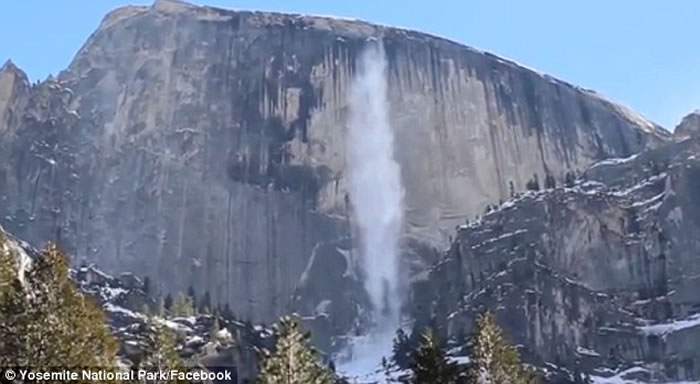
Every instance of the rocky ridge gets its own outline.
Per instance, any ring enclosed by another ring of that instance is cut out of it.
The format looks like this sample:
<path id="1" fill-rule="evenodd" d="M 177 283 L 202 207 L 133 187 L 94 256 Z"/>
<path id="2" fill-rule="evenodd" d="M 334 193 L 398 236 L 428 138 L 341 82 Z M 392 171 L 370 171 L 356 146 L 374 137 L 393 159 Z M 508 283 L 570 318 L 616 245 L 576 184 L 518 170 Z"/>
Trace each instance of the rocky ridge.
<path id="1" fill-rule="evenodd" d="M 495 312 L 501 324 L 529 361 L 555 374 L 572 377 L 574 372 L 590 374 L 597 382 L 611 382 L 617 379 L 627 382 L 664 382 L 700 379 L 700 273 L 698 260 L 700 247 L 700 137 L 693 137 L 625 158 L 611 159 L 595 164 L 569 185 L 521 194 L 485 214 L 478 220 L 458 228 L 457 237 L 443 259 L 427 273 L 415 277 L 411 300 L 417 328 L 430 323 L 453 341 L 463 341 L 476 314 L 487 309 Z"/>
<path id="2" fill-rule="evenodd" d="M 679 125 L 675 128 L 674 133 L 674 137 L 681 140 L 691 137 L 695 136 L 700 135 L 700 110 L 697 110 L 689 114 L 684 117 Z"/>

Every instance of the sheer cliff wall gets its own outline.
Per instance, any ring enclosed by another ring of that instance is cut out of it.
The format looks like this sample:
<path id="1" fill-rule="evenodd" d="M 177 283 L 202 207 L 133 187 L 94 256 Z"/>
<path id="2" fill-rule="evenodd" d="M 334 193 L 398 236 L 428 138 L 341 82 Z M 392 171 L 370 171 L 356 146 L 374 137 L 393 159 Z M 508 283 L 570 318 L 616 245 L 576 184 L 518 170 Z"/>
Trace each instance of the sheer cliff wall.
<path id="1" fill-rule="evenodd" d="M 589 92 L 499 58 L 447 40 L 412 31 L 331 18 L 213 9 L 171 1 L 158 1 L 151 7 L 124 7 L 110 13 L 59 77 L 31 86 L 21 71 L 8 62 L 0 74 L 0 215 L 5 226 L 21 237 L 39 243 L 54 238 L 79 258 L 113 271 L 130 270 L 150 275 L 166 291 L 178 291 L 192 285 L 200 292 L 209 291 L 215 301 L 230 303 L 236 313 L 254 320 L 269 320 L 288 309 L 289 298 L 315 250 L 325 243 L 351 238 L 352 224 L 346 178 L 347 97 L 356 59 L 369 38 L 381 39 L 387 55 L 391 114 L 406 191 L 406 244 L 445 247 L 455 226 L 481 212 L 486 205 L 508 196 L 510 181 L 519 190 L 532 175 L 562 177 L 567 170 L 582 169 L 599 158 L 628 155 L 667 141 L 668 133 L 626 109 Z M 418 267 L 427 262 L 406 249 Z"/>

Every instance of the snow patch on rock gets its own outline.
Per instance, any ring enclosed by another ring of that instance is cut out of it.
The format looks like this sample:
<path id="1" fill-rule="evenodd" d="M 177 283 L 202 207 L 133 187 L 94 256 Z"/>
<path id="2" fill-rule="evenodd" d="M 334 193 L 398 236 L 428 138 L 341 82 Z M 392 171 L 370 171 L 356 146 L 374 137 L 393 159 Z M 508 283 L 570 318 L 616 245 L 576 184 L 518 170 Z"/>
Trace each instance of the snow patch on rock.
<path id="1" fill-rule="evenodd" d="M 695 314 L 685 319 L 679 320 L 674 321 L 669 323 L 664 323 L 639 327 L 639 330 L 643 332 L 644 334 L 649 335 L 663 336 L 671 333 L 690 328 L 700 326 L 700 314 Z"/>

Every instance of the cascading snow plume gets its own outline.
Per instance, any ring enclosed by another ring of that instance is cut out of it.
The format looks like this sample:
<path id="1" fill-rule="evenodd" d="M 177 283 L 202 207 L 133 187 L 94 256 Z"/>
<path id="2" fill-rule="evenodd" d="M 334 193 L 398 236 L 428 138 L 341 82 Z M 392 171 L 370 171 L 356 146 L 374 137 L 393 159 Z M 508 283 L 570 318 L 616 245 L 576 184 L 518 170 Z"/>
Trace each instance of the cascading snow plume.
<path id="1" fill-rule="evenodd" d="M 393 333 L 399 325 L 400 307 L 402 300 L 399 290 L 399 244 L 403 215 L 403 190 L 399 165 L 394 158 L 394 135 L 389 118 L 389 105 L 387 97 L 386 61 L 382 44 L 376 40 L 369 42 L 360 58 L 350 92 L 350 111 L 347 140 L 349 193 L 356 223 L 360 233 L 360 251 L 365 280 L 364 284 L 372 305 L 374 327 L 364 339 L 358 339 L 350 352 L 353 360 L 346 367 L 355 372 L 376 367 L 383 356 L 390 352 Z M 357 360 L 362 355 L 362 362 Z"/>

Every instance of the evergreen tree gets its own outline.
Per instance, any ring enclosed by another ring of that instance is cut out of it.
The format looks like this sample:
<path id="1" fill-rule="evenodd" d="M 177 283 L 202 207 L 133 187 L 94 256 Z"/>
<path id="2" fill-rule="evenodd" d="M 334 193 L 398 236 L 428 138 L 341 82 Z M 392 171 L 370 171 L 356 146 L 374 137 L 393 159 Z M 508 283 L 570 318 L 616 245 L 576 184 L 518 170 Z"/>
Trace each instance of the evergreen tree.
<path id="1" fill-rule="evenodd" d="M 220 331 L 220 327 L 219 322 L 217 317 L 214 317 L 214 320 L 211 327 L 209 331 L 209 336 L 210 340 L 214 340 L 219 332 Z"/>
<path id="2" fill-rule="evenodd" d="M 538 178 L 537 174 L 533 174 L 533 179 L 529 180 L 526 184 L 526 189 L 532 191 L 539 191 L 540 187 Z"/>
<path id="3" fill-rule="evenodd" d="M 381 362 L 382 371 L 384 372 L 385 376 L 385 381 L 388 382 L 392 382 L 391 379 L 391 374 L 392 366 L 396 364 L 390 364 L 386 357 L 387 356 L 383 356 Z"/>
<path id="4" fill-rule="evenodd" d="M 10 299 L 13 292 L 14 291 L 13 284 L 16 284 L 15 274 L 13 266 L 14 264 L 14 260 L 12 256 L 4 246 L 5 241 L 6 241 L 2 232 L 0 232 L 0 303 L 3 303 Z"/>
<path id="5" fill-rule="evenodd" d="M 203 313 L 207 314 L 210 313 L 212 309 L 211 304 L 211 299 L 209 291 L 206 291 L 201 300 L 199 304 L 198 312 Z"/>
<path id="6" fill-rule="evenodd" d="M 193 286 L 191 284 L 188 288 L 187 295 L 192 305 L 193 310 L 196 312 L 198 308 L 198 302 L 196 292 Z"/>
<path id="7" fill-rule="evenodd" d="M 257 382 L 261 384 L 330 384 L 335 382 L 334 376 L 329 369 L 323 366 L 315 349 L 309 345 L 309 334 L 301 332 L 298 318 L 285 317 L 281 319 L 275 327 L 276 344 L 274 352 L 263 351 L 263 358 L 261 362 Z"/>
<path id="8" fill-rule="evenodd" d="M 227 320 L 234 320 L 235 318 L 234 314 L 229 304 L 230 303 L 226 303 L 223 308 L 222 312 L 221 313 L 223 318 Z"/>
<path id="9" fill-rule="evenodd" d="M 173 299 L 171 294 L 169 293 L 168 293 L 165 298 L 164 301 L 164 309 L 167 311 L 171 311 L 173 306 Z"/>
<path id="10" fill-rule="evenodd" d="M 183 372 L 187 369 L 185 364 L 177 352 L 175 335 L 170 329 L 160 324 L 155 323 L 153 319 L 150 319 L 148 325 L 149 330 L 146 342 L 141 358 L 137 365 L 137 368 L 152 372 L 176 370 Z M 157 381 L 154 383 L 168 383 L 168 381 Z M 174 380 L 172 382 L 179 382 Z"/>
<path id="11" fill-rule="evenodd" d="M 190 296 L 186 296 L 181 293 L 175 296 L 176 297 L 173 303 L 172 309 L 172 313 L 176 316 L 181 316 L 183 317 L 188 316 L 192 316 L 194 313 L 193 304 Z"/>
<path id="12" fill-rule="evenodd" d="M 150 296 L 152 294 L 152 290 L 151 281 L 149 276 L 145 276 L 143 281 L 143 285 L 142 288 L 144 292 L 147 296 Z"/>
<path id="13" fill-rule="evenodd" d="M 575 175 L 573 171 L 567 171 L 565 175 L 565 185 L 570 188 L 574 186 L 575 184 Z"/>
<path id="14" fill-rule="evenodd" d="M 509 181 L 509 190 L 510 196 L 511 198 L 515 197 L 515 189 L 513 181 Z"/>
<path id="15" fill-rule="evenodd" d="M 160 297 L 159 297 L 156 304 L 155 315 L 159 317 L 161 317 L 165 316 L 165 302 L 162 296 Z"/>
<path id="16" fill-rule="evenodd" d="M 47 246 L 24 274 L 24 281 L 20 284 L 13 267 L 14 263 L 13 258 L 0 243 L 0 274 L 4 284 L 0 285 L 0 352 L 0 366 L 67 367 L 113 367 L 116 361 L 117 344 L 110 334 L 106 324 L 106 319 L 100 308 L 90 298 L 83 295 L 69 278 L 68 261 L 66 256 L 54 245 Z"/>
<path id="17" fill-rule="evenodd" d="M 411 346 L 408 335 L 400 328 L 396 330 L 396 335 L 393 341 L 392 356 L 393 361 L 399 368 L 404 369 L 408 368 L 410 362 L 411 356 Z"/>
<path id="18" fill-rule="evenodd" d="M 494 315 L 488 312 L 478 317 L 474 331 L 469 342 L 470 354 L 470 360 L 467 372 L 467 379 L 469 384 L 533 384 L 537 382 L 537 378 L 533 372 L 521 364 L 518 352 L 515 348 L 507 344 L 500 328 L 496 323 Z"/>
<path id="19" fill-rule="evenodd" d="M 461 370 L 457 363 L 449 361 L 446 352 L 440 344 L 438 338 L 432 329 L 428 328 L 422 333 L 420 343 L 416 350 L 413 352 L 409 366 L 411 373 L 411 377 L 404 381 L 408 384 L 457 384 L 465 382 Z"/>
<path id="20" fill-rule="evenodd" d="M 547 173 L 545 177 L 545 189 L 552 189 L 556 188 L 556 179 L 551 174 Z"/>

